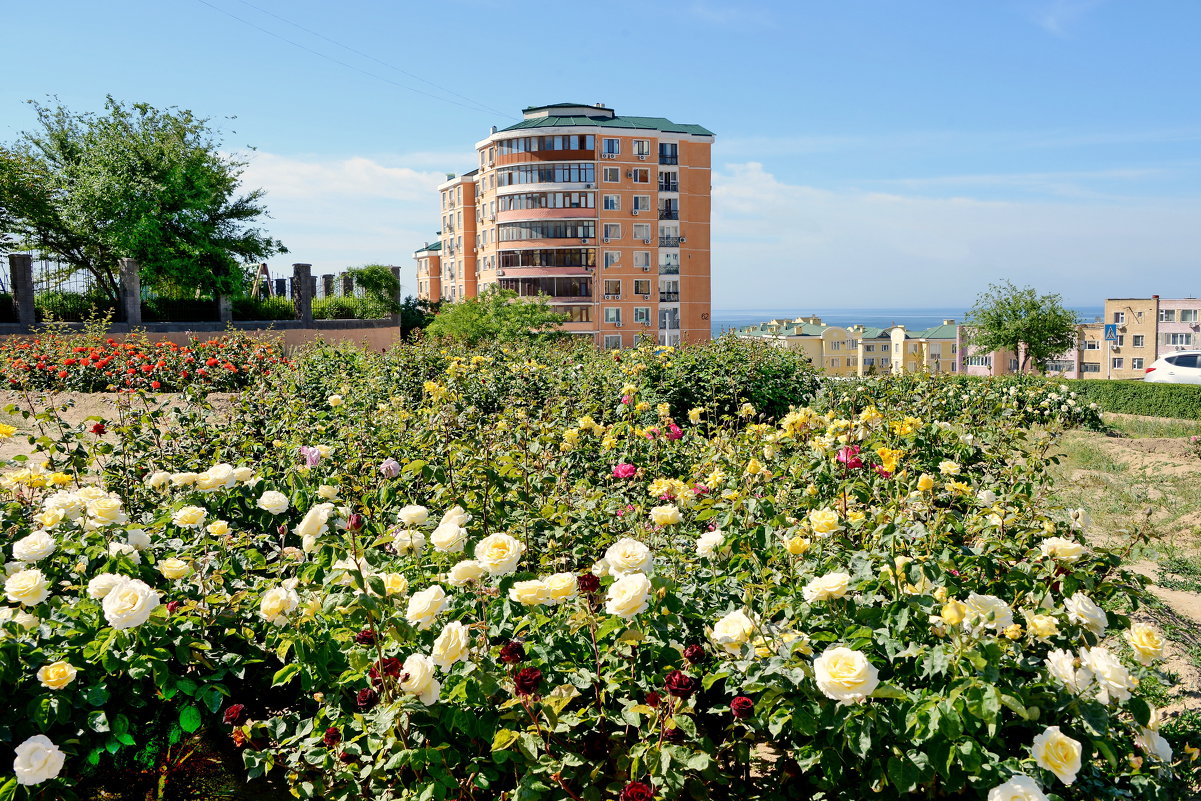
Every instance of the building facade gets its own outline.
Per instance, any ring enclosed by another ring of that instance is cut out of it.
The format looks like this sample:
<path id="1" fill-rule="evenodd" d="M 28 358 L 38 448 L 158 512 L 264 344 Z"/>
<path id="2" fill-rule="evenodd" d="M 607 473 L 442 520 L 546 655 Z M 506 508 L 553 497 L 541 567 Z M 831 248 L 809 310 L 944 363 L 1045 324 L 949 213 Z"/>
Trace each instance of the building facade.
<path id="1" fill-rule="evenodd" d="M 1117 326 L 1117 340 L 1105 343 L 1103 370 L 1105 375 L 1093 377 L 1127 378 L 1143 378 L 1146 369 L 1158 358 L 1178 350 L 1201 347 L 1201 299 L 1193 298 L 1165 299 L 1153 294 L 1150 298 L 1127 298 L 1107 299 L 1105 306 L 1105 323 Z"/>
<path id="2" fill-rule="evenodd" d="M 422 283 L 421 268 L 434 269 L 431 258 L 417 251 L 419 298 L 451 301 L 474 296 L 491 285 L 512 290 L 523 296 L 545 295 L 555 310 L 568 316 L 564 330 L 592 338 L 600 347 L 631 347 L 641 335 L 668 346 L 709 339 L 710 290 L 711 147 L 715 135 L 700 126 L 674 123 L 664 118 L 620 116 L 603 105 L 563 104 L 525 108 L 522 120 L 476 143 L 479 168 L 441 184 L 440 280 Z"/>
<path id="3" fill-rule="evenodd" d="M 855 376 L 924 372 L 957 374 L 961 371 L 959 329 L 954 320 L 944 320 L 942 324 L 926 329 L 909 331 L 902 325 L 880 328 L 855 325 L 846 327 L 826 325 L 817 315 L 786 320 L 774 320 L 737 329 L 735 335 L 744 338 L 763 339 L 779 346 L 803 352 L 810 362 L 832 375 Z"/>

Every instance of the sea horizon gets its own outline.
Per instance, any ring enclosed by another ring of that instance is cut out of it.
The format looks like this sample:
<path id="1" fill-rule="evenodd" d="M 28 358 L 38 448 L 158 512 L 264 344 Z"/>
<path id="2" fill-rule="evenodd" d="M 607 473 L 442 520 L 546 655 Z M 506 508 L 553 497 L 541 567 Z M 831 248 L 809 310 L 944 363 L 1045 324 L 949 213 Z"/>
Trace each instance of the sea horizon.
<path id="1" fill-rule="evenodd" d="M 798 317 L 815 315 L 828 325 L 846 326 L 860 324 L 871 327 L 889 327 L 893 325 L 903 325 L 912 330 L 926 329 L 950 318 L 961 324 L 969 307 L 940 306 L 936 307 L 821 307 L 811 308 L 785 307 L 741 309 L 726 309 L 714 308 L 711 313 L 711 335 L 715 337 L 728 330 L 777 319 L 794 319 Z M 1104 312 L 1104 306 L 1068 306 L 1083 323 L 1100 320 Z"/>

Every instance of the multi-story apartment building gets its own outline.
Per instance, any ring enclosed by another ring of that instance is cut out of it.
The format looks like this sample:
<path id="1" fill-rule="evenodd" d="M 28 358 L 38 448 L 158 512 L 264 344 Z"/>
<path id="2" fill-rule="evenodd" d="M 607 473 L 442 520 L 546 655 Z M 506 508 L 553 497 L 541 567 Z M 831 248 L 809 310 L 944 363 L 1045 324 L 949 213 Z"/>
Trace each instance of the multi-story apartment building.
<path id="1" fill-rule="evenodd" d="M 439 285 L 421 283 L 422 251 L 418 251 L 420 297 L 433 300 L 471 297 L 493 284 L 525 296 L 547 295 L 556 311 L 569 315 L 563 329 L 590 337 L 609 349 L 632 345 L 641 334 L 665 345 L 709 339 L 710 285 L 711 147 L 715 135 L 700 126 L 674 123 L 664 118 L 620 116 L 603 105 L 562 104 L 524 108 L 522 120 L 476 143 L 479 168 L 440 185 L 442 221 Z"/>
<path id="2" fill-rule="evenodd" d="M 1193 298 L 1162 299 L 1156 294 L 1148 298 L 1129 298 L 1107 299 L 1105 306 L 1105 323 L 1117 326 L 1117 340 L 1102 344 L 1104 358 L 1109 362 L 1103 364 L 1101 377 L 1122 378 L 1142 378 L 1147 368 L 1159 357 L 1177 350 L 1201 346 L 1201 299 Z"/>
<path id="3" fill-rule="evenodd" d="M 417 276 L 418 298 L 436 301 L 442 299 L 441 278 L 441 251 L 442 243 L 440 240 L 432 244 L 428 243 L 413 254 L 417 264 Z"/>
<path id="4" fill-rule="evenodd" d="M 903 325 L 880 328 L 855 325 L 846 327 L 827 325 L 819 317 L 811 316 L 787 320 L 776 320 L 737 329 L 735 333 L 740 337 L 765 339 L 780 346 L 802 351 L 813 364 L 834 375 L 858 376 L 887 373 L 898 374 L 925 371 L 936 373 L 957 373 L 961 370 L 958 328 L 954 320 L 944 320 L 942 324 L 927 329 L 910 331 Z"/>

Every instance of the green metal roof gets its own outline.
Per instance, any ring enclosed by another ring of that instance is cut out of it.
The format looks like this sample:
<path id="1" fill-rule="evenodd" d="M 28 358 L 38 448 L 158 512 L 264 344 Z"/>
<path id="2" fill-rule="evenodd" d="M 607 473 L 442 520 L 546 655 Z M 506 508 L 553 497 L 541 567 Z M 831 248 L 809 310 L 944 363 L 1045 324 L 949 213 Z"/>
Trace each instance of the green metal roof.
<path id="1" fill-rule="evenodd" d="M 440 251 L 442 247 L 441 241 L 436 241 L 428 245 L 415 251 L 415 253 L 420 253 L 430 251 Z"/>
<path id="2" fill-rule="evenodd" d="M 553 115 L 526 119 L 500 130 L 508 131 L 537 128 L 565 126 L 585 126 L 607 128 L 656 130 L 668 133 L 680 133 L 707 136 L 714 136 L 713 132 L 699 125 L 675 123 L 665 118 L 629 116 L 597 117 L 576 115 L 568 116 L 557 116 Z M 552 108 L 566 106 L 575 106 L 579 104 L 556 104 L 552 106 L 540 106 L 535 108 Z"/>
<path id="3" fill-rule="evenodd" d="M 956 339 L 958 326 L 953 324 L 935 326 L 921 331 L 906 332 L 909 338 L 944 339 Z"/>

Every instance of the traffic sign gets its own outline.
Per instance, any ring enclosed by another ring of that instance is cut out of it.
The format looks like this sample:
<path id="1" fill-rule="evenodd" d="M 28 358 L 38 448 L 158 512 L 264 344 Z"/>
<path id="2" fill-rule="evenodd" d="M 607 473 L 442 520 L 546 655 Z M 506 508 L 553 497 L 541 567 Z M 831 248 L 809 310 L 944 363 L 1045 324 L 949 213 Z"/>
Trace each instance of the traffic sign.
<path id="1" fill-rule="evenodd" d="M 1104 329 L 1104 340 L 1111 342 L 1118 342 L 1118 324 L 1105 324 Z"/>

